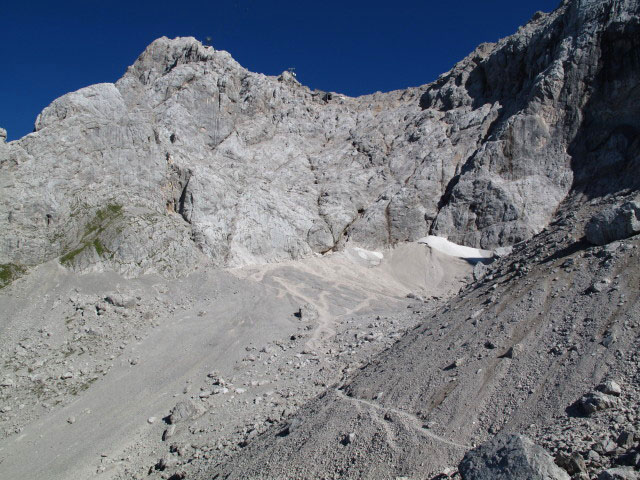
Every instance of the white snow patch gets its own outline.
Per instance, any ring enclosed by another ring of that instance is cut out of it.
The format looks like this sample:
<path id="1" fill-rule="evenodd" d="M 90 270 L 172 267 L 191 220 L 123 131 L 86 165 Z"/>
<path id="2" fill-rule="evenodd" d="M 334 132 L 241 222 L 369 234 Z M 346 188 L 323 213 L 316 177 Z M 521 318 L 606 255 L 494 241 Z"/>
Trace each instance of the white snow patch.
<path id="1" fill-rule="evenodd" d="M 420 239 L 416 242 L 428 245 L 431 248 L 447 255 L 467 259 L 491 258 L 495 255 L 492 251 L 474 248 L 456 244 L 443 237 L 435 236 L 431 235 Z"/>
<path id="2" fill-rule="evenodd" d="M 384 257 L 384 256 L 381 252 L 371 251 L 362 248 L 356 247 L 352 247 L 354 248 L 349 248 L 344 251 L 345 255 L 352 261 L 358 264 L 362 264 L 368 266 L 376 266 L 380 265 Z"/>
<path id="3" fill-rule="evenodd" d="M 385 257 L 384 256 L 381 252 L 371 251 L 366 250 L 358 247 L 355 247 L 354 249 L 358 255 L 362 258 L 366 260 L 376 259 L 381 260 Z"/>

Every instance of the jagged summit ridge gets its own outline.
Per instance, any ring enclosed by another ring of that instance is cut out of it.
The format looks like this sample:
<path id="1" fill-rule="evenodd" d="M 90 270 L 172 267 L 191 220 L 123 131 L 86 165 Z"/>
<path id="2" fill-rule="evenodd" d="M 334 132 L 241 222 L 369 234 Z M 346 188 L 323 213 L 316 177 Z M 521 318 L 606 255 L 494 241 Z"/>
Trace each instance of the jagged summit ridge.
<path id="1" fill-rule="evenodd" d="M 589 175 L 587 166 L 606 156 L 612 164 L 612 174 L 632 167 L 634 142 L 606 141 L 611 131 L 628 139 L 638 121 L 631 117 L 609 119 L 600 144 L 585 153 L 575 141 L 601 119 L 590 109 L 608 83 L 593 81 L 604 68 L 602 33 L 620 38 L 611 43 L 622 55 L 637 55 L 628 17 L 638 11 L 634 2 L 612 2 L 610 8 L 596 2 L 565 2 L 552 14 L 538 14 L 512 37 L 482 46 L 431 85 L 407 90 L 354 98 L 312 91 L 285 75 L 270 77 L 245 71 L 228 53 L 204 46 L 193 38 L 159 39 L 150 45 L 116 84 L 98 84 L 61 97 L 39 114 L 34 133 L 0 148 L 0 163 L 7 182 L 3 202 L 1 263 L 35 264 L 79 250 L 68 265 L 79 270 L 113 268 L 130 276 L 153 270 L 177 275 L 204 261 L 224 267 L 276 261 L 339 249 L 348 244 L 377 248 L 435 233 L 467 245 L 486 248 L 513 244 L 540 232 L 574 183 Z M 123 207 L 119 227 L 98 229 L 96 238 L 83 235 L 100 208 L 110 204 Z M 630 83 L 615 93 L 621 98 L 636 99 Z M 100 252 L 90 245 L 95 239 L 104 247 Z M 160 260 L 160 250 L 174 252 Z"/>

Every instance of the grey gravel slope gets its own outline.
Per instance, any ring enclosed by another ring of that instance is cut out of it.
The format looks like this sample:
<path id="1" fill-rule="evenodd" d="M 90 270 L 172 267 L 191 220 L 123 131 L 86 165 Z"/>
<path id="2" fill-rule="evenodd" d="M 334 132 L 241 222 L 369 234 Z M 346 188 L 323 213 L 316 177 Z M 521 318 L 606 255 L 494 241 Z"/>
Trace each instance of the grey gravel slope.
<path id="1" fill-rule="evenodd" d="M 604 247 L 593 247 L 581 239 L 588 216 L 614 200 L 609 198 L 590 205 L 577 202 L 565 206 L 555 224 L 518 248 L 511 256 L 491 266 L 486 279 L 470 286 L 343 385 L 336 385 L 295 415 L 296 428 L 283 436 L 283 425 L 274 428 L 224 465 L 214 466 L 199 478 L 399 478 L 429 479 L 449 467 L 455 467 L 467 450 L 500 432 L 523 432 L 548 449 L 586 454 L 606 438 L 640 426 L 637 408 L 640 403 L 638 349 L 640 338 L 640 242 L 638 236 Z M 623 402 L 607 416 L 586 419 L 572 414 L 570 406 L 597 384 L 611 377 L 626 386 Z M 355 434 L 353 442 L 342 444 L 350 432 Z M 600 462 L 589 466 L 597 473 Z"/>
<path id="2" fill-rule="evenodd" d="M 393 342 L 405 325 L 413 325 L 419 312 L 430 307 L 415 295 L 446 297 L 458 291 L 473 270 L 463 259 L 454 259 L 420 244 L 407 244 L 377 255 L 353 249 L 317 258 L 236 269 L 201 271 L 176 280 L 149 275 L 130 280 L 109 272 L 78 274 L 67 270 L 52 260 L 0 292 L 0 477 L 32 479 L 93 478 L 97 473 L 108 479 L 148 478 L 148 472 L 166 454 L 177 468 L 176 452 L 180 449 L 181 464 L 204 459 L 229 457 L 244 442 L 295 409 Z M 164 441 L 164 419 L 177 403 L 194 401 L 203 416 L 179 424 L 168 443 Z"/>

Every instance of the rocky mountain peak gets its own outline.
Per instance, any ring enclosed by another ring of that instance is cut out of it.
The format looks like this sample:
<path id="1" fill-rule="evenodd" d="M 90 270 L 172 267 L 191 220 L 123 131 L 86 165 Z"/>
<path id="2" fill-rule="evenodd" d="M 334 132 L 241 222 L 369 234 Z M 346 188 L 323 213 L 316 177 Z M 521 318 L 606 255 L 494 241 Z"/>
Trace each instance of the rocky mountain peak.
<path id="1" fill-rule="evenodd" d="M 227 54 L 190 38 L 160 39 L 152 43 L 116 83 L 97 84 L 63 96 L 41 111 L 34 132 L 9 144 L 0 128 L 0 398 L 0 478 L 206 479 L 303 478 L 377 479 L 636 479 L 640 468 L 640 254 L 640 2 L 566 0 L 553 13 L 538 13 L 512 36 L 478 48 L 429 85 L 351 98 L 334 92 L 314 91 L 299 83 L 291 69 L 272 77 L 245 70 Z"/>
<path id="2" fill-rule="evenodd" d="M 193 37 L 179 37 L 172 39 L 161 37 L 150 44 L 127 71 L 127 75 L 131 75 L 138 79 L 143 85 L 149 84 L 181 65 L 197 63 L 209 63 L 218 67 L 242 70 L 241 66 L 235 62 L 227 52 L 215 50 L 212 46 L 206 46 Z"/>
<path id="3" fill-rule="evenodd" d="M 570 1 L 549 14 L 538 14 L 515 34 L 494 44 L 483 44 L 436 81 L 422 87 L 352 99 L 343 95 L 308 90 L 288 71 L 276 78 L 249 72 L 234 61 L 228 53 L 204 46 L 194 38 L 158 39 L 149 46 L 116 84 L 98 84 L 63 96 L 44 109 L 36 121 L 36 132 L 12 143 L 1 154 L 3 172 L 12 179 L 4 208 L 2 261 L 32 265 L 82 249 L 70 264 L 74 268 L 115 268 L 130 275 L 157 269 L 139 228 L 162 229 L 162 247 L 181 254 L 158 270 L 180 273 L 203 261 L 222 266 L 278 261 L 341 249 L 347 245 L 377 248 L 436 234 L 461 244 L 484 248 L 512 245 L 542 231 L 573 187 L 589 184 L 590 196 L 638 183 L 629 174 L 638 158 L 635 78 L 637 74 L 637 3 L 629 1 Z M 120 205 L 126 218 L 134 207 L 150 213 L 142 228 L 138 219 L 100 240 L 110 244 L 99 256 L 81 237 L 98 210 L 109 204 Z M 612 100 L 622 102 L 614 117 L 605 105 Z M 118 231 L 131 231 L 125 240 Z"/>

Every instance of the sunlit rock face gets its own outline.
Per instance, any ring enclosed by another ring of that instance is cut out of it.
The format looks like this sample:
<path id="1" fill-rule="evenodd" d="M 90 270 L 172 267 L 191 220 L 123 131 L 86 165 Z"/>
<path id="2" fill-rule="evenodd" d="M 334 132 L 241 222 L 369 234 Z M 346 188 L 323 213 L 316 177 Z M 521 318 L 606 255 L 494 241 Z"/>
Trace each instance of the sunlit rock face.
<path id="1" fill-rule="evenodd" d="M 541 231 L 573 185 L 591 196 L 637 185 L 638 150 L 639 60 L 637 1 L 605 2 L 570 1 L 551 14 L 538 14 L 512 37 L 481 46 L 431 85 L 356 98 L 308 89 L 287 71 L 277 78 L 248 72 L 226 52 L 204 46 L 193 38 L 159 39 L 150 45 L 117 83 L 93 85 L 57 99 L 37 117 L 34 132 L 15 142 L 0 141 L 0 169 L 3 195 L 0 199 L 0 263 L 33 265 L 58 257 L 65 266 L 78 270 L 114 269 L 131 277 L 148 271 L 177 276 L 203 263 L 227 267 L 299 258 L 352 245 L 372 249 L 437 234 L 463 245 L 484 249 L 515 244 Z M 614 114 L 606 105 L 619 105 Z"/>

